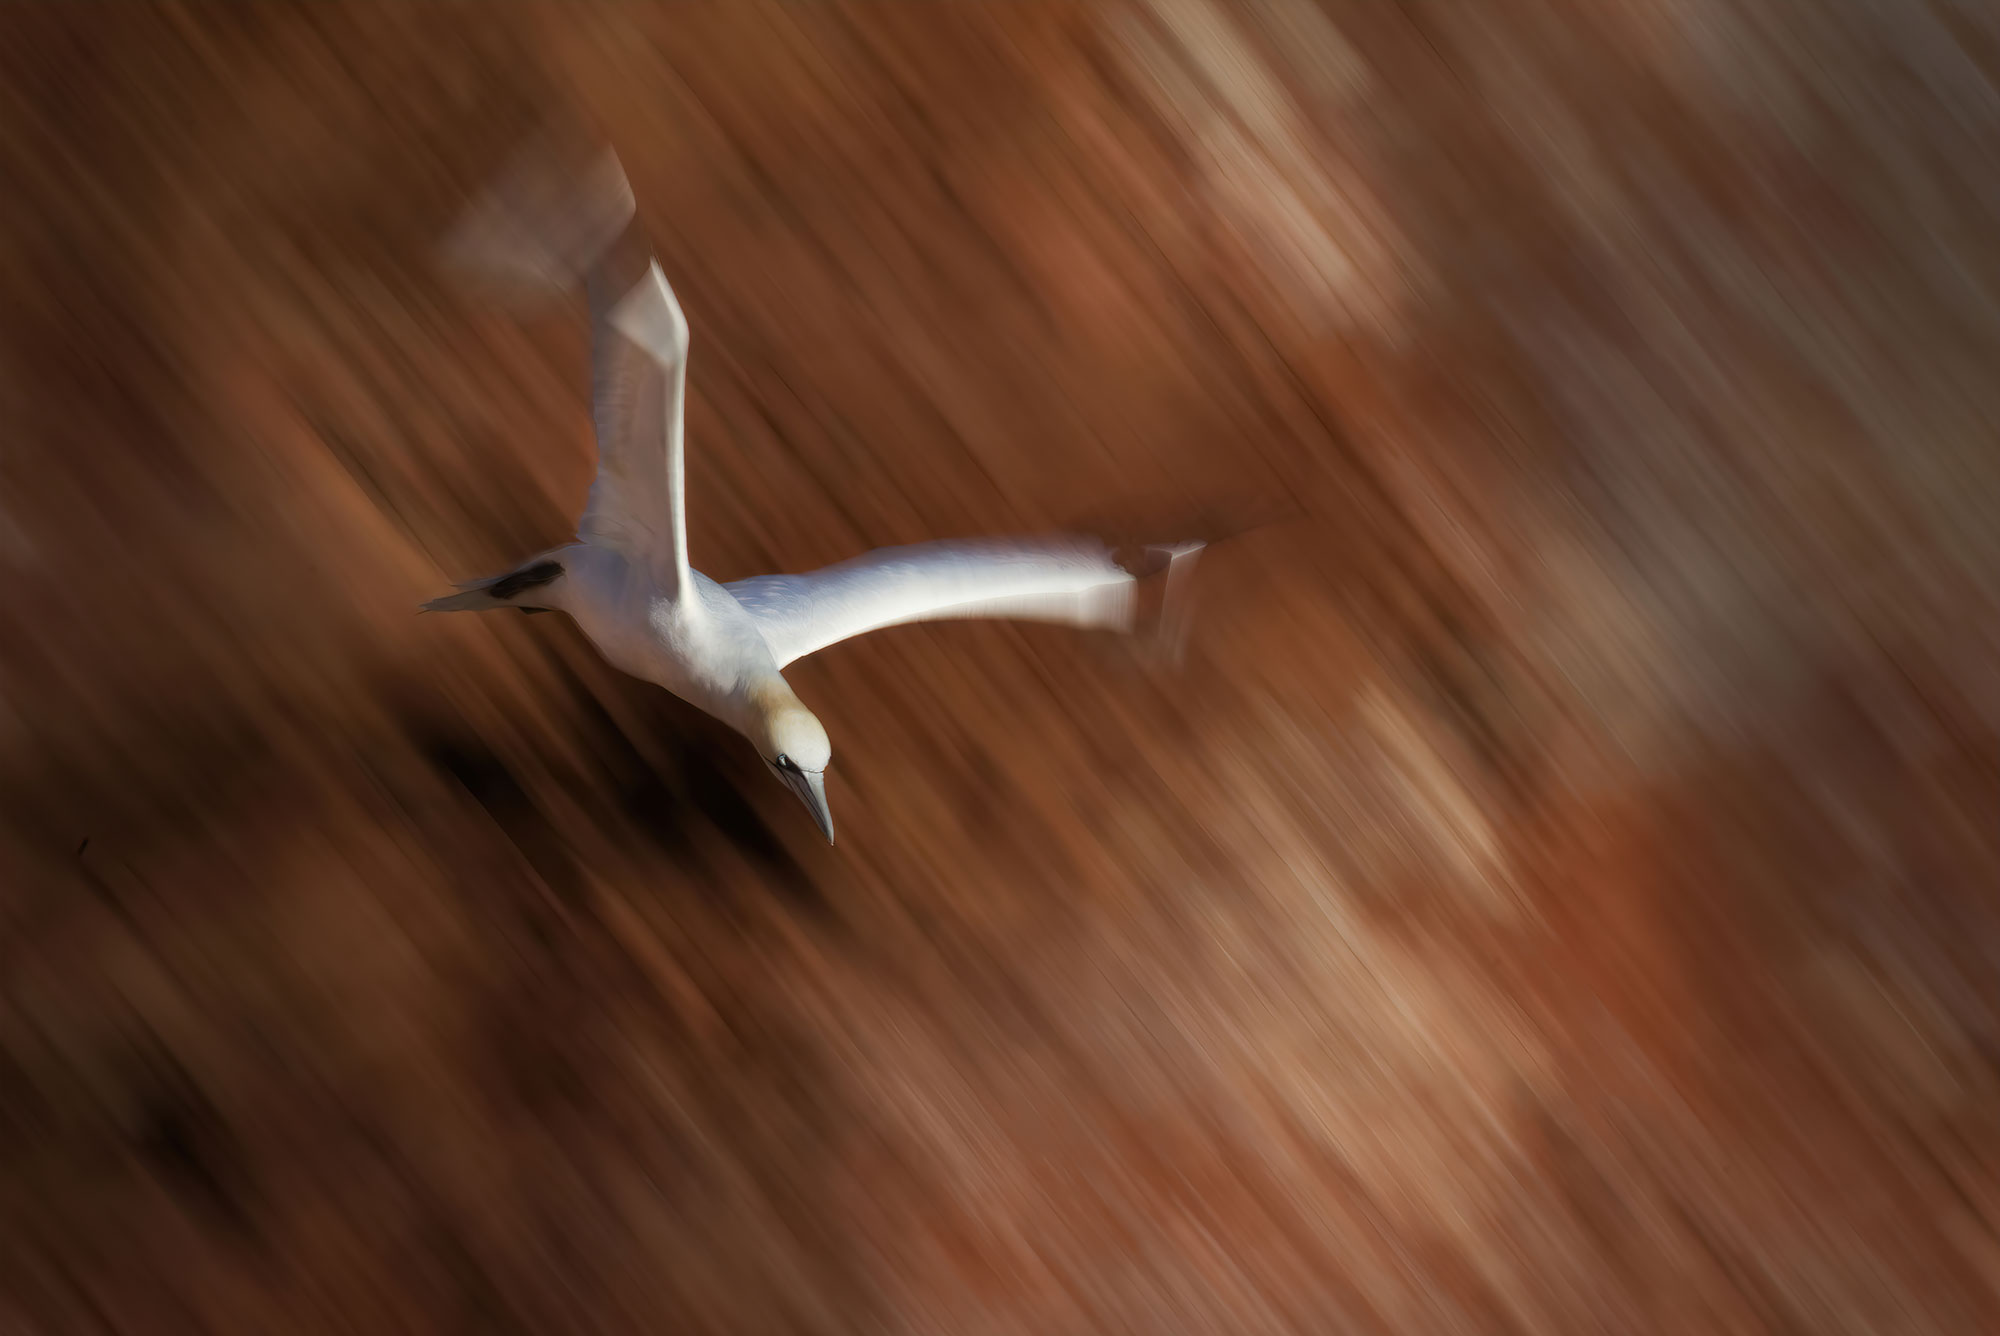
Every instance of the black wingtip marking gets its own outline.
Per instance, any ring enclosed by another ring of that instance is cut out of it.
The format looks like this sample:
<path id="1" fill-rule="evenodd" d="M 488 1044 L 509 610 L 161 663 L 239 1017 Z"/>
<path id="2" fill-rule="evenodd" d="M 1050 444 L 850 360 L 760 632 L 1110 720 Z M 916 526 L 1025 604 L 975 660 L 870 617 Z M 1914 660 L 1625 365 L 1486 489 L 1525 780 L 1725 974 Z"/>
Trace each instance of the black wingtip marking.
<path id="1" fill-rule="evenodd" d="M 488 593 L 496 599 L 510 600 L 527 591 L 550 583 L 565 573 L 563 566 L 557 561 L 545 561 L 510 573 L 496 581 L 488 589 Z"/>

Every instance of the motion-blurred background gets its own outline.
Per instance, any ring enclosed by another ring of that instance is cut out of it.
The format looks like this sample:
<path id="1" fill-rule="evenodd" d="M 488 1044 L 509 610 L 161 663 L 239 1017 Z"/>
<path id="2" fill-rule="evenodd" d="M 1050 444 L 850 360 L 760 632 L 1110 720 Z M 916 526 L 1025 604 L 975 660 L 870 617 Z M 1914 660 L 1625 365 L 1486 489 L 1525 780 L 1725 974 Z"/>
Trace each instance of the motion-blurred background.
<path id="1" fill-rule="evenodd" d="M 7 5 L 0 31 L 0 1332 L 1797 1333 L 2000 1331 L 2000 620 L 2000 11 L 1971 0 L 988 0 L 978 3 Z M 433 248 L 470 193 L 553 114 L 590 118 L 618 148 L 692 326 L 689 498 L 695 564 L 724 580 L 922 538 L 1080 527 L 1119 540 L 1215 534 L 1190 659 L 1176 672 L 1111 639 L 1004 624 L 892 629 L 803 661 L 790 677 L 835 737 L 833 850 L 733 735 L 601 663 L 564 617 L 417 618 L 418 601 L 566 538 L 592 470 L 581 304 L 523 319 L 451 288 Z"/>

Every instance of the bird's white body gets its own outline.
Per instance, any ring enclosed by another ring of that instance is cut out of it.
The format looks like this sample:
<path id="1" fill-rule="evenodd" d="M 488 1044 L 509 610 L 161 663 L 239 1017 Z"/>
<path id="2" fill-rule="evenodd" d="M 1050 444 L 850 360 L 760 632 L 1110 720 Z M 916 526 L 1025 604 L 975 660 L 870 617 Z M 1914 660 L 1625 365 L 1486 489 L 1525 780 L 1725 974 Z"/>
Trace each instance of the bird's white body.
<path id="1" fill-rule="evenodd" d="M 565 574 L 550 585 L 545 596 L 549 607 L 568 613 L 606 661 L 623 672 L 652 683 L 741 731 L 749 685 L 782 675 L 752 616 L 723 585 L 694 570 L 685 591 L 661 588 L 649 571 L 615 550 L 581 543 L 559 550 Z"/>
<path id="2" fill-rule="evenodd" d="M 513 608 L 566 611 L 609 664 L 674 694 L 745 735 L 777 776 L 804 801 L 830 842 L 833 834 L 823 786 L 831 749 L 823 729 L 787 685 L 781 670 L 799 657 L 869 630 L 908 622 L 973 617 L 1007 617 L 1130 630 L 1137 579 L 1099 543 L 1073 538 L 948 541 L 881 549 L 809 574 L 761 576 L 724 585 L 691 569 L 685 547 L 683 413 L 689 334 L 685 317 L 656 260 L 633 263 L 633 197 L 615 157 L 606 151 L 562 194 L 543 177 L 514 173 L 462 227 L 456 251 L 486 271 L 560 287 L 584 279 L 592 307 L 593 408 L 600 465 L 574 542 L 424 606 L 440 612 Z M 1160 571 L 1181 574 L 1201 544 L 1148 549 Z M 613 252 L 624 244 L 623 269 Z"/>

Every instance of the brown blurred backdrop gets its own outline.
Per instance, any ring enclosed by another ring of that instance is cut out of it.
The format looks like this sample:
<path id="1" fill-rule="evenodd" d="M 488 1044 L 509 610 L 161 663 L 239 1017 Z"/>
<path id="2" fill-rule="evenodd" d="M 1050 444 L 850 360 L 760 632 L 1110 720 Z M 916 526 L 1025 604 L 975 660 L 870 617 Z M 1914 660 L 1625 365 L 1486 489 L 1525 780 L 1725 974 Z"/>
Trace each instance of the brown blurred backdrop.
<path id="1" fill-rule="evenodd" d="M 988 0 L 978 3 L 8 5 L 0 33 L 0 1332 L 1982 1332 L 2000 1330 L 2000 684 L 2000 525 L 2000 11 L 1968 0 L 1406 0 Z M 692 325 L 689 482 L 694 561 L 723 580 L 927 537 L 1083 526 L 1119 540 L 1220 533 L 1186 667 L 1060 630 L 971 624 L 886 631 L 804 661 L 791 678 L 835 737 L 833 850 L 735 737 L 600 662 L 562 617 L 416 618 L 419 600 L 565 538 L 592 470 L 580 308 L 521 319 L 449 288 L 432 246 L 470 192 L 548 115 L 581 112 L 616 143 Z"/>

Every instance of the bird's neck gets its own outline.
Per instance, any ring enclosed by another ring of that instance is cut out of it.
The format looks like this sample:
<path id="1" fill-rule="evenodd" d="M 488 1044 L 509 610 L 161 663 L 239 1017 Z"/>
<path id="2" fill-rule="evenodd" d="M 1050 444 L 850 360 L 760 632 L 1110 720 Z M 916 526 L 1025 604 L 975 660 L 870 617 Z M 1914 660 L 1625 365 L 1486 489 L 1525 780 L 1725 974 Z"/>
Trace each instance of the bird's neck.
<path id="1" fill-rule="evenodd" d="M 753 678 L 735 693 L 734 707 L 737 717 L 728 721 L 768 758 L 773 744 L 773 721 L 789 710 L 803 707 L 784 679 L 773 670 Z"/>
<path id="2" fill-rule="evenodd" d="M 753 678 L 743 692 L 743 698 L 757 717 L 768 718 L 790 707 L 802 707 L 802 703 L 780 674 L 773 670 Z"/>

